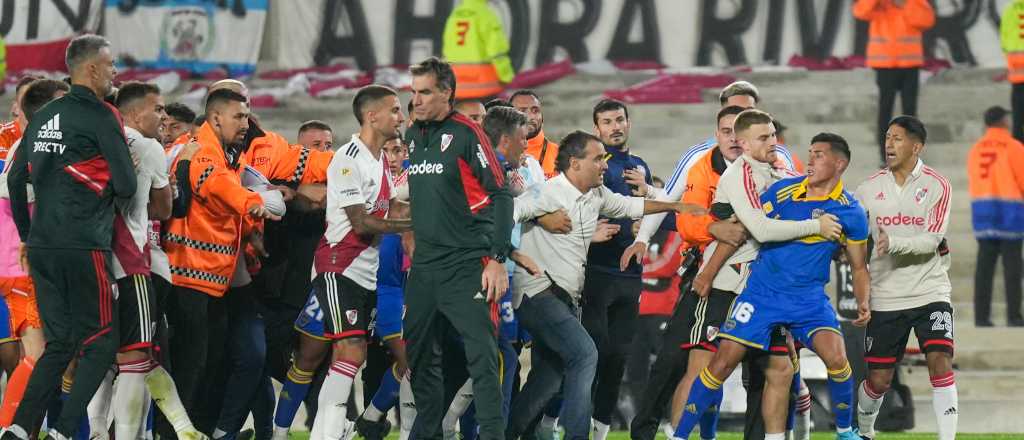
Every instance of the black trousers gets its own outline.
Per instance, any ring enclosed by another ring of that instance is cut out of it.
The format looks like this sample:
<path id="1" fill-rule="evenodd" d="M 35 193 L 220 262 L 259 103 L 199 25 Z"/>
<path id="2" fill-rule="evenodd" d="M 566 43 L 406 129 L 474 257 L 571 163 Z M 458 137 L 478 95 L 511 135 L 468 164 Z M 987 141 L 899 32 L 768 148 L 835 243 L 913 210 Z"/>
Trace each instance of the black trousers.
<path id="1" fill-rule="evenodd" d="M 224 389 L 220 379 L 225 358 L 224 348 L 228 332 L 228 317 L 226 304 L 223 298 L 217 298 L 192 289 L 175 286 L 166 311 L 173 336 L 170 341 L 172 362 L 175 368 L 172 373 L 182 403 L 197 429 L 210 434 L 215 427 L 223 397 L 219 392 Z"/>
<path id="2" fill-rule="evenodd" d="M 919 68 L 898 68 L 896 69 L 875 69 L 876 75 L 876 83 L 879 89 L 878 128 L 878 142 L 880 150 L 880 157 L 883 162 L 885 158 L 884 146 L 885 142 L 885 134 L 892 118 L 897 93 L 899 93 L 902 106 L 902 114 L 913 116 L 917 114 L 917 102 L 919 90 Z"/>
<path id="3" fill-rule="evenodd" d="M 978 239 L 979 246 L 976 263 L 974 309 L 976 322 L 982 323 L 990 320 L 994 273 L 997 259 L 1002 256 L 1004 282 L 1006 294 L 1007 312 L 1007 320 L 1012 321 L 1019 321 L 1023 318 L 1021 312 L 1022 290 L 1022 240 Z"/>
<path id="4" fill-rule="evenodd" d="M 582 323 L 598 349 L 598 364 L 593 391 L 593 417 L 596 421 L 611 425 L 612 415 L 617 405 L 628 353 L 637 328 L 639 295 L 642 287 L 641 279 L 618 276 L 595 270 L 586 270 L 583 292 Z"/>
<path id="5" fill-rule="evenodd" d="M 627 380 L 630 396 L 635 405 L 641 397 L 648 381 L 652 364 L 650 357 L 660 352 L 662 341 L 662 334 L 670 316 L 648 314 L 650 315 L 639 315 L 637 330 L 628 356 L 627 367 Z"/>
<path id="6" fill-rule="evenodd" d="M 1024 137 L 1024 83 L 1016 83 L 1012 85 L 1011 101 L 1012 119 L 1012 132 L 1014 137 L 1020 142 Z"/>
<path id="7" fill-rule="evenodd" d="M 47 344 L 30 377 L 22 401 L 15 414 L 13 424 L 28 431 L 40 423 L 50 400 L 54 398 L 64 371 L 72 359 L 81 353 L 70 395 L 57 419 L 49 424 L 64 436 L 71 439 L 88 404 L 114 361 L 119 342 L 116 288 L 111 270 L 111 255 L 109 251 L 29 248 L 30 274 L 36 287 L 37 303 Z"/>

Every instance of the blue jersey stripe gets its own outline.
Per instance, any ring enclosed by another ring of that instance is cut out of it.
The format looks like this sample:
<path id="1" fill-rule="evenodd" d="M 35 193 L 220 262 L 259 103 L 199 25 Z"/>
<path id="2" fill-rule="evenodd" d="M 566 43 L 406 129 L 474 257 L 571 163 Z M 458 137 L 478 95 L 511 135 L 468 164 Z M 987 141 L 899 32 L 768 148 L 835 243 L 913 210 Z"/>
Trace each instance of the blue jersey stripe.
<path id="1" fill-rule="evenodd" d="M 681 175 L 686 167 L 695 157 L 699 157 L 701 153 L 706 152 L 714 142 L 714 138 L 713 137 L 699 144 L 690 147 L 681 157 L 670 179 L 666 184 L 665 191 L 667 193 L 672 191 L 680 177 L 684 177 L 684 182 L 686 177 Z"/>

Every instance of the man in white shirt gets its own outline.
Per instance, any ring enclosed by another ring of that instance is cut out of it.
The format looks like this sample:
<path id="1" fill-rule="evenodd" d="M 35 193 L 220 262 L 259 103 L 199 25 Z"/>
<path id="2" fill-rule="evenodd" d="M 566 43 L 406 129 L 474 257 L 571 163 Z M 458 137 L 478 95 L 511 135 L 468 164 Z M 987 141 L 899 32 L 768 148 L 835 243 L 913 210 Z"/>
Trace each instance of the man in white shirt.
<path id="1" fill-rule="evenodd" d="M 340 438 L 347 427 L 347 404 L 355 376 L 367 356 L 367 338 L 376 308 L 376 277 L 379 261 L 376 235 L 411 230 L 411 219 L 392 219 L 391 200 L 394 196 L 392 178 L 383 147 L 386 141 L 400 137 L 404 119 L 397 93 L 388 87 L 371 85 L 360 89 L 355 98 L 353 106 L 361 128 L 348 144 L 338 149 L 328 168 L 327 199 L 327 230 L 314 258 L 314 266 L 318 274 L 313 284 L 314 292 L 324 312 L 324 337 L 333 340 L 333 353 L 331 367 L 319 395 L 317 413 L 311 433 L 313 439 Z"/>
<path id="2" fill-rule="evenodd" d="M 912 328 L 922 350 L 925 354 L 933 390 L 933 406 L 937 419 L 939 440 L 951 440 L 955 437 L 958 418 L 958 397 L 952 367 L 953 349 L 953 309 L 950 301 L 951 286 L 948 274 L 950 259 L 945 237 L 949 222 L 951 188 L 948 180 L 919 159 L 926 143 L 926 131 L 922 122 L 910 115 L 893 118 L 886 133 L 885 150 L 886 167 L 866 180 L 854 194 L 868 212 L 870 229 L 875 247 L 870 263 L 871 283 L 871 321 L 867 324 L 865 357 L 869 370 L 868 377 L 858 389 L 858 418 L 861 435 L 874 439 L 874 423 L 884 395 L 889 389 L 896 366 L 902 358 Z"/>
<path id="3" fill-rule="evenodd" d="M 153 359 L 154 337 L 158 319 L 157 299 L 151 278 L 151 266 L 148 246 L 152 220 L 165 220 L 170 217 L 172 196 L 163 149 L 159 141 L 161 125 L 166 117 L 163 99 L 157 86 L 139 82 L 129 82 L 120 87 L 116 104 L 124 119 L 124 128 L 129 148 L 135 160 L 138 186 L 134 196 L 126 202 L 119 204 L 114 226 L 113 254 L 113 271 L 117 280 L 121 346 L 117 355 L 118 372 L 117 385 L 111 400 L 111 375 L 107 377 L 90 406 L 90 419 L 100 419 L 101 423 L 89 423 L 104 438 L 107 412 L 102 403 L 113 405 L 114 431 L 117 438 L 138 438 L 151 401 L 147 394 L 152 396 L 180 438 L 206 438 L 192 424 L 179 398 L 171 375 Z"/>
<path id="4" fill-rule="evenodd" d="M 562 384 L 564 402 L 560 418 L 568 439 L 589 439 L 591 416 L 591 389 L 597 365 L 597 351 L 593 341 L 580 322 L 580 300 L 588 249 L 601 215 L 613 218 L 638 218 L 646 214 L 675 210 L 679 212 L 702 212 L 703 208 L 679 203 L 661 202 L 616 194 L 602 185 L 606 165 L 604 147 L 598 137 L 576 130 L 562 140 L 556 162 L 561 174 L 515 199 L 515 219 L 519 222 L 561 209 L 567 212 L 573 224 L 569 234 L 554 234 L 530 223 L 524 223 L 520 250 L 535 260 L 539 273 L 533 274 L 518 266 L 514 276 L 514 304 L 521 310 L 520 321 L 534 339 L 532 372 L 513 406 L 506 439 L 518 438 Z"/>

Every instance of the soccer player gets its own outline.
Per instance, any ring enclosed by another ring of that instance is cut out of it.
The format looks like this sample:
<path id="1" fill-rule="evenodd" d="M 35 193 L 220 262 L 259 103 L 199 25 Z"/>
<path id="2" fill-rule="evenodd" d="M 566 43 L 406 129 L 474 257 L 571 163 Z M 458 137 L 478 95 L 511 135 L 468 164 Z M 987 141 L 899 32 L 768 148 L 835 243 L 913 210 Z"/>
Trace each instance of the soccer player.
<path id="1" fill-rule="evenodd" d="M 21 239 L 27 248 L 31 275 L 35 283 L 40 314 L 48 340 L 46 348 L 36 365 L 12 424 L 1 438 L 27 440 L 29 431 L 53 396 L 62 371 L 77 354 L 81 353 L 70 396 L 53 426 L 55 436 L 70 438 L 75 432 L 89 402 L 114 359 L 118 344 L 117 320 L 113 311 L 116 288 L 111 270 L 110 254 L 114 212 L 113 200 L 132 197 L 136 187 L 136 177 L 117 111 L 101 100 L 111 91 L 116 70 L 108 40 L 94 35 L 85 35 L 73 39 L 66 50 L 66 63 L 72 79 L 71 92 L 47 105 L 35 114 L 25 131 L 23 143 L 34 147 L 17 155 L 8 180 L 13 216 Z M 36 200 L 35 216 L 30 219 L 26 186 L 30 175 Z"/>
<path id="2" fill-rule="evenodd" d="M 933 407 L 938 422 L 939 440 L 951 440 L 955 437 L 958 418 L 958 398 L 952 365 L 954 347 L 953 310 L 950 300 L 951 286 L 948 274 L 950 259 L 945 237 L 949 222 L 951 188 L 947 179 L 921 161 L 920 156 L 925 147 L 927 133 L 923 122 L 911 116 L 899 116 L 892 120 L 886 133 L 885 148 L 886 167 L 865 181 L 857 190 L 857 197 L 867 209 L 875 247 L 871 260 L 871 320 L 867 327 L 865 360 L 868 364 L 868 377 L 858 389 L 858 423 L 864 437 L 875 438 L 874 424 L 885 393 L 889 389 L 896 366 L 902 358 L 912 328 L 926 359 L 933 390 Z"/>
<path id="3" fill-rule="evenodd" d="M 376 279 L 379 255 L 375 235 L 409 231 L 413 223 L 407 218 L 394 218 L 389 209 L 393 195 L 390 169 L 382 149 L 387 140 L 400 137 L 404 119 L 397 93 L 388 87 L 372 85 L 360 89 L 353 101 L 353 111 L 361 127 L 350 143 L 340 148 L 328 168 L 327 231 L 315 254 L 314 265 L 318 274 L 312 286 L 324 313 L 325 336 L 333 342 L 332 364 L 319 396 L 317 413 L 310 438 L 340 438 L 346 427 L 347 403 L 356 373 L 365 361 L 367 350 L 367 331 L 371 328 L 376 304 Z"/>
<path id="4" fill-rule="evenodd" d="M 22 244 L 12 217 L 6 181 L 8 172 L 13 164 L 11 160 L 7 164 L 0 179 L 0 234 L 2 245 L 0 267 L 0 289 L 10 310 L 10 331 L 15 339 L 10 343 L 15 352 L 17 366 L 9 376 L 8 383 L 3 396 L 3 405 L 0 409 L 0 426 L 9 426 L 20 403 L 31 373 L 45 346 L 45 342 L 38 310 L 35 286 L 18 252 Z M 21 102 L 16 105 L 21 126 L 27 126 L 28 122 L 38 110 L 51 101 L 65 95 L 71 89 L 65 82 L 54 80 L 33 80 L 19 91 Z M 8 156 L 12 159 L 20 148 L 20 138 L 12 146 Z M 35 425 L 28 430 L 35 431 Z"/>
<path id="5" fill-rule="evenodd" d="M 442 417 L 444 412 L 440 343 L 446 325 L 451 325 L 464 341 L 468 367 L 477 399 L 476 412 L 483 440 L 498 440 L 504 436 L 495 323 L 492 319 L 497 301 L 508 288 L 508 273 L 504 266 L 510 251 L 513 201 L 505 185 L 504 174 L 488 140 L 478 125 L 451 109 L 456 86 L 454 73 L 448 63 L 432 57 L 411 68 L 415 124 L 405 132 L 410 151 L 409 188 L 415 235 L 415 250 L 406 293 L 407 310 L 405 323 L 413 390 L 418 411 L 414 431 L 425 438 L 440 438 Z"/>
<path id="6" fill-rule="evenodd" d="M 814 218 L 790 218 L 791 222 L 765 218 L 758 197 L 758 190 L 773 179 L 768 163 L 775 140 L 770 115 L 757 111 L 745 111 L 735 118 L 734 128 L 740 144 L 748 149 L 721 177 L 713 211 L 721 213 L 722 208 L 732 211 L 742 224 L 750 229 L 752 237 L 729 258 L 727 263 L 737 270 L 721 270 L 712 284 L 712 288 L 722 290 L 746 288 L 734 302 L 718 336 L 719 347 L 709 366 L 702 370 L 690 390 L 682 419 L 676 429 L 676 437 L 686 438 L 708 407 L 717 406 L 721 397 L 721 384 L 750 347 L 767 351 L 772 330 L 779 325 L 791 325 L 789 321 L 777 322 L 777 318 L 786 317 L 769 314 L 758 315 L 758 332 L 757 339 L 728 337 L 736 326 L 735 315 L 739 304 L 752 295 L 752 281 L 748 279 L 757 263 L 759 244 L 817 234 L 824 239 L 838 238 L 840 231 L 834 215 L 820 213 Z M 842 345 L 837 323 L 836 334 L 817 332 L 817 327 L 804 328 L 809 332 L 802 334 L 795 328 L 796 339 L 810 347 L 813 335 L 816 349 L 830 370 L 834 370 L 836 382 L 849 385 L 849 367 L 844 353 L 836 353 L 836 339 Z M 784 435 L 785 405 L 779 405 L 777 400 L 766 397 L 764 408 L 766 437 L 773 438 Z M 707 258 L 700 271 L 716 270 L 726 263 L 720 256 L 730 247 L 718 241 L 708 248 L 712 256 Z M 797 327 L 826 318 L 815 315 L 797 321 Z M 841 384 L 834 395 L 837 402 L 842 404 L 844 395 L 850 397 Z M 838 418 L 838 427 L 849 431 L 849 416 Z M 860 286 L 857 291 L 866 296 L 866 287 Z M 843 403 L 848 416 L 850 403 Z M 845 169 L 850 159 L 845 159 L 841 168 Z M 728 203 L 729 207 L 721 207 L 720 203 Z M 864 273 L 856 272 L 859 280 Z M 835 312 L 829 318 L 836 321 Z M 694 400 L 695 395 L 706 400 Z"/>
<path id="7" fill-rule="evenodd" d="M 301 124 L 299 128 L 296 143 L 312 150 L 321 151 L 334 151 L 333 142 L 333 132 L 330 126 L 324 122 L 319 120 L 309 120 Z"/>

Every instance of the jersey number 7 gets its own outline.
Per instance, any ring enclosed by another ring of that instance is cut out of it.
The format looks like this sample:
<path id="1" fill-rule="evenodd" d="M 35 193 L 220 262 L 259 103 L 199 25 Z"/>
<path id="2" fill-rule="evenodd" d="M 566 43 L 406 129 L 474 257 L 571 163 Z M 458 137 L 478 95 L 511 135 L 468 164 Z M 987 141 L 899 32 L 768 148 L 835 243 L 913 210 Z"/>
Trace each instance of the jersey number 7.
<path id="1" fill-rule="evenodd" d="M 462 46 L 466 43 L 466 36 L 470 27 L 470 21 L 461 20 L 456 22 L 457 34 L 459 38 L 456 43 L 457 45 Z"/>

